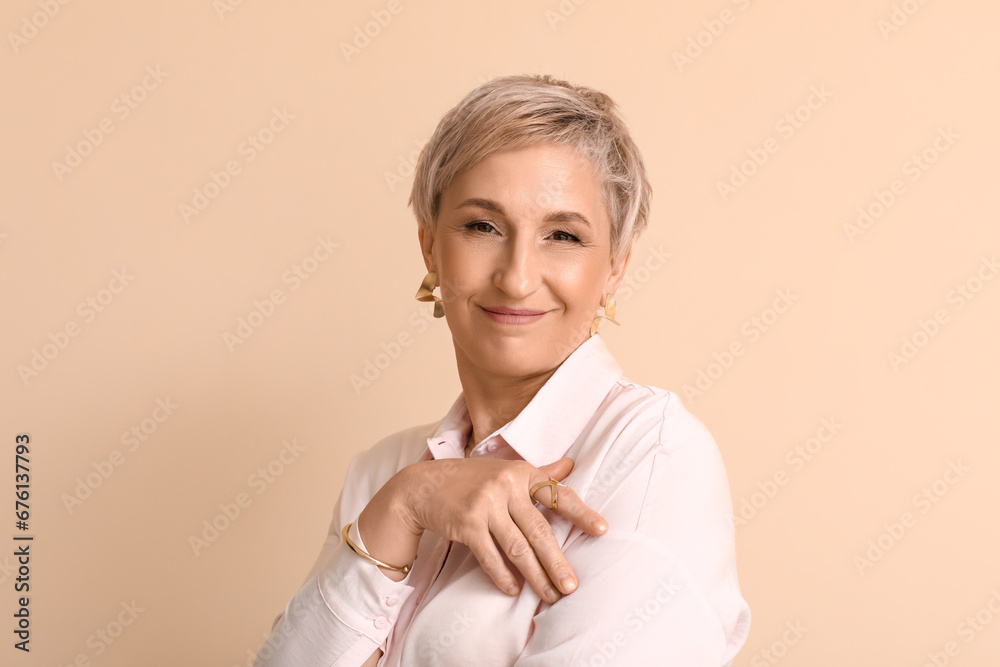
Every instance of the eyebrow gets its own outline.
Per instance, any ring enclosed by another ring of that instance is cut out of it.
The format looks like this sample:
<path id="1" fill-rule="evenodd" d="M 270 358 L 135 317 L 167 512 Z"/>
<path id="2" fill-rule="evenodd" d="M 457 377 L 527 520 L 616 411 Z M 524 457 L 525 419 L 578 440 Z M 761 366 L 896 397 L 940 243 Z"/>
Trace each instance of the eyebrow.
<path id="1" fill-rule="evenodd" d="M 562 210 L 549 213 L 543 220 L 545 222 L 578 222 L 592 229 L 591 223 L 585 216 L 575 211 Z M 468 198 L 457 206 L 455 210 L 465 207 L 475 207 L 494 212 L 500 215 L 506 216 L 506 214 L 503 208 L 499 203 L 492 200 L 481 198 Z"/>

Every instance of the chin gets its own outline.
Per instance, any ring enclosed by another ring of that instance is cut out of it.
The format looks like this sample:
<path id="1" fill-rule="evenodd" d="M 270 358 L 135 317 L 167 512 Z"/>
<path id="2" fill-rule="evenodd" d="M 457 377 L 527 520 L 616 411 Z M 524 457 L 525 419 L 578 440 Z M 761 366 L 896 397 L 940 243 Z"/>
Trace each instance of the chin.
<path id="1" fill-rule="evenodd" d="M 471 346 L 463 346 L 467 356 L 472 363 L 494 374 L 505 376 L 524 376 L 548 370 L 555 362 L 551 359 L 553 347 L 546 338 L 527 336 L 522 337 L 508 336 L 492 336 L 488 337 L 477 337 Z"/>

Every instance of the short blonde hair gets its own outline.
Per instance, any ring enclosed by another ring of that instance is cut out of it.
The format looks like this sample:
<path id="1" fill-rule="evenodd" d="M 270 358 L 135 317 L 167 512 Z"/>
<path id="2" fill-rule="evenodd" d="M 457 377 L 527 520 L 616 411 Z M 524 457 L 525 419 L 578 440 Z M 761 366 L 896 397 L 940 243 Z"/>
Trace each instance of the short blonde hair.
<path id="1" fill-rule="evenodd" d="M 611 223 L 611 260 L 615 265 L 647 225 L 651 189 L 641 154 L 627 129 L 615 103 L 608 95 L 593 89 L 574 85 L 547 75 L 514 75 L 494 78 L 474 89 L 444 115 L 419 157 L 409 200 L 419 225 L 431 229 L 436 224 L 441 194 L 458 175 L 494 153 L 548 141 L 572 147 L 592 161 L 603 187 L 602 200 Z"/>

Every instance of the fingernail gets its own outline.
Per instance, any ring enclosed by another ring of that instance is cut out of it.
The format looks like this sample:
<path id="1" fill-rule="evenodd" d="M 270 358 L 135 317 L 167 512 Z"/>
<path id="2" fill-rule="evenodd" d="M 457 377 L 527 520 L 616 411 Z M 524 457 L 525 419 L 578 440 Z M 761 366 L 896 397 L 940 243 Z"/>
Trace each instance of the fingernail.
<path id="1" fill-rule="evenodd" d="M 602 519 L 596 519 L 592 521 L 592 527 L 596 530 L 600 532 L 604 531 L 608 528 L 608 524 Z"/>
<path id="2" fill-rule="evenodd" d="M 562 578 L 561 577 L 560 582 L 562 589 L 568 593 L 572 592 L 576 589 L 577 583 L 571 576 L 566 576 Z"/>
<path id="3" fill-rule="evenodd" d="M 507 590 L 510 595 L 517 595 L 519 591 L 518 585 L 514 584 L 513 584 L 509 586 Z"/>
<path id="4" fill-rule="evenodd" d="M 546 599 L 550 602 L 554 602 L 558 600 L 558 595 L 554 589 L 548 586 L 546 586 L 544 590 L 544 595 Z"/>

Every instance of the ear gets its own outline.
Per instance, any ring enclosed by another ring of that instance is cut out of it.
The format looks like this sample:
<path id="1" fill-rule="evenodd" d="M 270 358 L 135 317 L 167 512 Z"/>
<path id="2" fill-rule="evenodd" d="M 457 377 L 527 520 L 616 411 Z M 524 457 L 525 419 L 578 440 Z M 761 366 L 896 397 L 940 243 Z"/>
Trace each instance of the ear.
<path id="1" fill-rule="evenodd" d="M 430 226 L 424 226 L 418 225 L 418 239 L 425 264 L 428 272 L 436 272 L 433 255 L 434 231 Z"/>
<path id="2" fill-rule="evenodd" d="M 623 259 L 615 267 L 614 265 L 605 284 L 604 294 L 612 294 L 616 293 L 623 279 L 632 254 L 632 245 L 630 244 L 627 252 Z M 602 307 L 604 304 L 605 296 L 602 296 Z"/>

